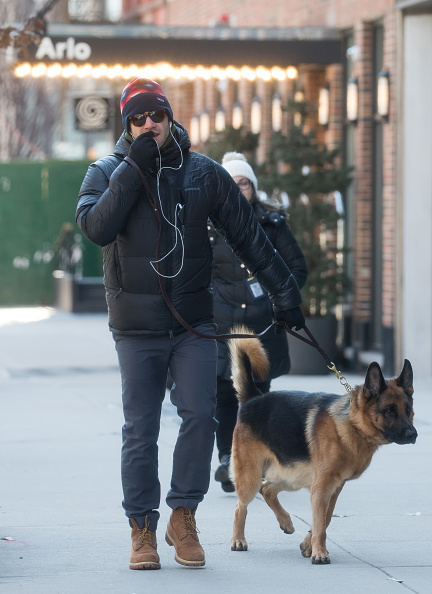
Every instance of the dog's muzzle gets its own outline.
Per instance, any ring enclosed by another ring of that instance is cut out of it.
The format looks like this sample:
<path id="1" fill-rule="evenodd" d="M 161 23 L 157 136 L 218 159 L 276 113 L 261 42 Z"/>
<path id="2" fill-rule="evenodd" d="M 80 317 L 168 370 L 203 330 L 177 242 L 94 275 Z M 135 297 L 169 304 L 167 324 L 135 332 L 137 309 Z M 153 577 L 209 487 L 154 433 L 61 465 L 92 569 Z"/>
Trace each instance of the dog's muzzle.
<path id="1" fill-rule="evenodd" d="M 400 445 L 413 444 L 415 443 L 418 435 L 417 431 L 414 426 L 409 426 L 411 427 L 406 427 L 400 431 L 394 432 L 389 431 L 384 433 L 385 438 L 390 442 L 395 443 Z"/>

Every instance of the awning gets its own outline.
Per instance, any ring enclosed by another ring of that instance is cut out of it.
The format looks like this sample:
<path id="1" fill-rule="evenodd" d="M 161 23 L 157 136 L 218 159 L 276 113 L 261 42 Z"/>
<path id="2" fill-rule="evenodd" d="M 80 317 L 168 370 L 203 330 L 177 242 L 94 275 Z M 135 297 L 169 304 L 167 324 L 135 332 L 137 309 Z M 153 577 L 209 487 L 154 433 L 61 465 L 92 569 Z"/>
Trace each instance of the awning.
<path id="1" fill-rule="evenodd" d="M 210 28 L 178 27 L 161 27 L 141 25 L 48 24 L 47 35 L 38 47 L 29 48 L 29 55 L 19 57 L 29 63 L 81 63 L 114 65 L 119 64 L 127 65 L 166 62 L 176 66 L 187 65 L 219 66 L 250 67 L 262 66 L 286 68 L 287 65 L 296 66 L 300 64 L 329 64 L 342 62 L 341 38 L 338 30 L 321 27 L 267 28 L 246 28 L 214 27 Z"/>
<path id="2" fill-rule="evenodd" d="M 396 0 L 395 5 L 396 9 L 403 10 L 415 9 L 420 11 L 424 9 L 425 10 L 430 10 L 432 7 L 432 0 Z"/>

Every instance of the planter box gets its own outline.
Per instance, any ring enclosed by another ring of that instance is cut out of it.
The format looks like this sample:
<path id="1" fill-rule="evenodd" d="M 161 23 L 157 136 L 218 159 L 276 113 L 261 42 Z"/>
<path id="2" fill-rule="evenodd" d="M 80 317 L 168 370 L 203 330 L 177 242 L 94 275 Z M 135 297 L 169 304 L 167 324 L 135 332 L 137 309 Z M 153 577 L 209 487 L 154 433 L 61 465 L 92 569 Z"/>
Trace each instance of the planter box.
<path id="1" fill-rule="evenodd" d="M 107 308 L 105 296 L 105 290 L 102 277 L 85 277 L 78 279 L 61 271 L 56 271 L 53 273 L 55 281 L 55 307 L 60 310 L 73 313 L 102 313 L 107 312 Z"/>
<path id="2" fill-rule="evenodd" d="M 290 375 L 322 375 L 330 373 L 322 356 L 315 348 L 288 334 L 288 340 L 291 365 Z M 306 318 L 306 325 L 314 337 L 327 354 L 331 361 L 335 360 L 337 350 L 336 343 L 337 325 L 335 316 L 329 315 L 324 317 L 310 318 Z M 301 335 L 307 338 L 307 335 L 301 330 Z"/>

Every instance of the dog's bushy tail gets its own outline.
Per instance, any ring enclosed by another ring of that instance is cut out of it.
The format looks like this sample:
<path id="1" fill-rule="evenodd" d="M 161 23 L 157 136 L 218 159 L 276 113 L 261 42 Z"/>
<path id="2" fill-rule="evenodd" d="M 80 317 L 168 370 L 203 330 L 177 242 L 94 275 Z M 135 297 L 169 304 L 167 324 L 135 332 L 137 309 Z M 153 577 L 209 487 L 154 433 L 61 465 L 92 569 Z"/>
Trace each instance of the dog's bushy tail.
<path id="1" fill-rule="evenodd" d="M 232 374 L 234 386 L 240 406 L 255 396 L 261 395 L 260 391 L 257 387 L 254 380 L 263 381 L 268 375 L 270 366 L 267 354 L 260 340 L 255 338 L 247 338 L 243 339 L 232 339 L 228 341 L 232 366 Z M 233 333 L 246 334 L 252 334 L 252 331 L 244 326 L 236 326 L 230 330 Z"/>

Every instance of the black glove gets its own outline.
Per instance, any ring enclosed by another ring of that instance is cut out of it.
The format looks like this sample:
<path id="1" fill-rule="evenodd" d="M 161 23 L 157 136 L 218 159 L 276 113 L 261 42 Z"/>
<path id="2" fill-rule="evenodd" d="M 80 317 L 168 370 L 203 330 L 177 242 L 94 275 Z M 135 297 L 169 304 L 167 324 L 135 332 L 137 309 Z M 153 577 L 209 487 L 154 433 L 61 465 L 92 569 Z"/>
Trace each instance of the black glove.
<path id="1" fill-rule="evenodd" d="M 158 154 L 158 150 L 156 142 L 153 138 L 153 132 L 150 131 L 137 137 L 131 145 L 129 152 L 129 156 L 140 168 L 143 172 L 151 169 L 155 165 Z"/>
<path id="2" fill-rule="evenodd" d="M 296 331 L 298 331 L 305 327 L 306 322 L 300 306 L 288 310 L 275 312 L 275 317 L 276 321 L 282 321 L 286 323 L 291 330 L 294 326 Z"/>

